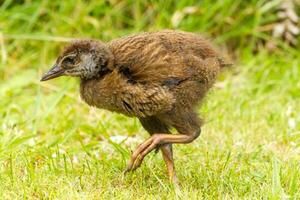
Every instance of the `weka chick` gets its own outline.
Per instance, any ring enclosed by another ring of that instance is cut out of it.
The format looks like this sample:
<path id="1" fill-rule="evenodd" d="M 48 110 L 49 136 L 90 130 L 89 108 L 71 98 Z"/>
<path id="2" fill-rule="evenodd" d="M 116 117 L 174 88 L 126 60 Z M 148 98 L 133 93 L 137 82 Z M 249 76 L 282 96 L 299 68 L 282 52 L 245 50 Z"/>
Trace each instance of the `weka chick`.
<path id="1" fill-rule="evenodd" d="M 150 33 L 144 33 L 113 40 L 107 43 L 94 40 L 81 40 L 73 42 L 65 48 L 63 52 L 58 58 L 55 65 L 42 77 L 41 81 L 45 81 L 62 75 L 79 77 L 81 81 L 80 86 L 80 93 L 82 98 L 88 105 L 113 111 L 138 118 L 145 129 L 150 133 L 151 137 L 144 142 L 135 150 L 125 172 L 134 170 L 140 166 L 145 156 L 154 149 L 160 148 L 167 167 L 170 179 L 175 182 L 177 181 L 174 166 L 172 148 L 172 143 L 190 143 L 200 135 L 201 122 L 194 109 L 214 82 L 221 68 L 227 64 L 208 42 L 196 34 L 176 31 L 167 30 Z M 179 134 L 171 134 L 170 130 L 171 126 L 177 130 Z"/>

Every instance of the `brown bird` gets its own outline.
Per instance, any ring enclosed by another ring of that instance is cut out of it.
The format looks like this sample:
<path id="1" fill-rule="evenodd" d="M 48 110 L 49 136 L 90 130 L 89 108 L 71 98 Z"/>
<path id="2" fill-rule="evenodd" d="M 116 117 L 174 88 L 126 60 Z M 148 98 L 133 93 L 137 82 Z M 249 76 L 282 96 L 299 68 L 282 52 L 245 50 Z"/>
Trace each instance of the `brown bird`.
<path id="1" fill-rule="evenodd" d="M 213 47 L 210 43 L 197 34 L 168 30 L 149 33 L 144 33 L 113 40 L 106 43 L 95 40 L 83 40 L 75 41 L 68 45 L 57 59 L 55 65 L 42 77 L 41 82 L 64 75 L 80 78 L 80 93 L 83 100 L 89 105 L 139 118 L 142 125 L 149 133 L 151 137 L 144 141 L 133 153 L 125 172 L 134 170 L 140 166 L 145 156 L 154 149 L 160 149 L 167 167 L 168 173 L 171 181 L 177 182 L 174 165 L 172 147 L 172 143 L 190 143 L 200 135 L 202 122 L 197 115 L 196 108 L 214 82 L 221 69 L 228 64 Z M 171 126 L 177 130 L 179 134 L 171 134 L 170 130 Z"/>

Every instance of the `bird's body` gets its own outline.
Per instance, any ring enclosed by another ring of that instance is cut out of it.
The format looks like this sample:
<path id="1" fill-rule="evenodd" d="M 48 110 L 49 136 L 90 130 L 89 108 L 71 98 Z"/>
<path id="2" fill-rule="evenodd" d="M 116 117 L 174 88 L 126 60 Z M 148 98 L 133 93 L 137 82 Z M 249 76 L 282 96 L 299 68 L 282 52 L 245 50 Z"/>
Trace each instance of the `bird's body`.
<path id="1" fill-rule="evenodd" d="M 111 72 L 105 76 L 94 79 L 81 80 L 81 97 L 90 105 L 125 114 L 129 116 L 144 117 L 158 115 L 171 110 L 175 106 L 184 107 L 189 109 L 197 103 L 211 86 L 215 79 L 221 67 L 218 54 L 206 40 L 195 34 L 183 32 L 166 31 L 145 33 L 138 35 L 130 36 L 114 40 L 107 44 L 112 53 L 114 58 L 112 66 L 110 68 Z"/>
<path id="2" fill-rule="evenodd" d="M 170 176 L 173 182 L 176 178 L 173 161 L 171 143 L 189 143 L 199 136 L 200 132 L 201 122 L 194 110 L 208 90 L 213 84 L 221 68 L 226 65 L 224 60 L 208 41 L 195 34 L 184 32 L 167 30 L 151 33 L 146 33 L 120 38 L 107 43 L 91 40 L 77 41 L 69 45 L 57 61 L 58 65 L 65 65 L 69 67 L 55 67 L 50 70 L 55 72 L 45 75 L 44 80 L 51 79 L 51 75 L 55 77 L 62 75 L 79 76 L 81 80 L 80 93 L 83 100 L 89 105 L 124 114 L 128 116 L 134 116 L 139 118 L 143 126 L 151 135 L 134 153 L 126 171 L 133 170 L 140 166 L 145 155 L 157 147 L 161 148 Z M 170 134 L 169 127 L 174 127 L 180 134 Z"/>

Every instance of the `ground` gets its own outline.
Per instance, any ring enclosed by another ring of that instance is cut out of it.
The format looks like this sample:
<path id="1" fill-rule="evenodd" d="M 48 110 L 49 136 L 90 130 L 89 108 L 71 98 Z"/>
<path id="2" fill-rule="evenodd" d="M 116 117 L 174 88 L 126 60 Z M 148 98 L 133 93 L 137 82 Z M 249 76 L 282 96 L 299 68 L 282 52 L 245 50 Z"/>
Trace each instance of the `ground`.
<path id="1" fill-rule="evenodd" d="M 201 136 L 191 144 L 174 146 L 174 153 L 176 168 L 181 187 L 177 190 L 169 183 L 165 166 L 160 154 L 151 153 L 136 172 L 123 176 L 122 172 L 133 149 L 148 136 L 136 119 L 89 107 L 79 99 L 78 80 L 66 77 L 43 83 L 39 82 L 42 72 L 51 66 L 59 49 L 68 38 L 49 35 L 47 31 L 54 31 L 54 35 L 63 35 L 65 30 L 76 30 L 77 35 L 86 35 L 97 38 L 96 32 L 80 31 L 73 27 L 80 17 L 69 18 L 67 4 L 62 5 L 61 15 L 52 14 L 52 24 L 47 24 L 42 28 L 41 22 L 37 18 L 43 12 L 47 13 L 47 3 L 39 3 L 25 6 L 7 7 L 0 22 L 10 28 L 0 32 L 1 57 L 0 78 L 0 195 L 1 199 L 170 199 L 293 199 L 300 199 L 300 118 L 298 114 L 300 110 L 300 56 L 293 48 L 270 53 L 263 49 L 255 53 L 251 48 L 238 48 L 234 67 L 225 71 L 219 78 L 214 88 L 207 96 L 199 110 L 199 115 L 205 119 Z M 133 29 L 125 31 L 111 29 L 108 35 L 102 35 L 102 39 L 109 39 L 138 31 Z M 80 15 L 90 8 L 82 6 L 77 7 L 76 14 Z M 186 21 L 186 26 L 180 28 L 188 30 L 195 25 L 192 21 Z M 59 16 L 68 27 L 57 26 Z M 97 27 L 96 20 L 83 18 Z M 9 18 L 16 21 L 4 21 Z M 35 30 L 36 34 L 27 34 Z M 20 23 L 25 18 L 26 24 Z"/>

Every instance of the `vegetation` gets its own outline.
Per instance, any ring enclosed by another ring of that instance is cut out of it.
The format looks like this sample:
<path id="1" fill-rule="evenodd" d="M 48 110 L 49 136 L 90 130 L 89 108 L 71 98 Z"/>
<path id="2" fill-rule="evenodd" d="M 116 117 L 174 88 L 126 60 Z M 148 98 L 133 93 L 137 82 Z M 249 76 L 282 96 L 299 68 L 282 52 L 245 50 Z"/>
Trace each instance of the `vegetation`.
<path id="1" fill-rule="evenodd" d="M 228 0 L 136 1 L 131 0 L 91 1 L 77 0 L 73 1 L 45 0 L 1 0 L 0 5 L 0 174 L 0 199 L 170 199 L 174 198 L 195 199 L 300 199 L 300 193 L 300 104 L 300 55 L 297 49 L 289 47 L 276 40 L 279 48 L 270 53 L 263 47 L 266 42 L 272 40 L 268 24 L 275 20 L 275 11 L 279 1 L 275 0 Z M 215 88 L 207 97 L 199 112 L 206 120 L 201 137 L 190 145 L 175 145 L 174 150 L 178 176 L 181 181 L 181 189 L 177 190 L 168 182 L 166 171 L 161 155 L 153 153 L 147 157 L 140 169 L 123 177 L 122 173 L 131 152 L 139 142 L 148 137 L 136 119 L 132 119 L 113 113 L 88 107 L 80 100 L 77 81 L 70 78 L 63 78 L 43 83 L 38 82 L 42 73 L 52 65 L 57 54 L 66 42 L 74 38 L 97 38 L 105 41 L 125 35 L 143 31 L 150 31 L 171 28 L 201 33 L 213 39 L 217 45 L 227 47 L 235 59 L 235 66 L 221 76 Z M 121 136 L 129 138 L 119 143 Z"/>

